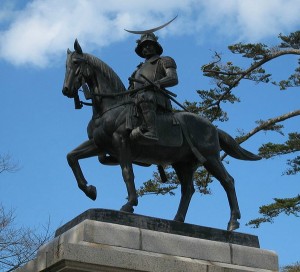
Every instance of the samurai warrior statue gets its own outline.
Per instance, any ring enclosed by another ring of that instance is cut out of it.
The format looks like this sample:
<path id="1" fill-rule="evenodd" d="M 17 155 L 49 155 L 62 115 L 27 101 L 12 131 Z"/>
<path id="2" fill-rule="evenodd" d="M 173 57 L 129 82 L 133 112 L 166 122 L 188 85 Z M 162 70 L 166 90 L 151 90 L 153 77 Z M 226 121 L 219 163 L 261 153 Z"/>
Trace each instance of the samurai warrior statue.
<path id="1" fill-rule="evenodd" d="M 172 109 L 170 100 L 166 94 L 163 88 L 171 87 L 178 84 L 178 78 L 176 69 L 177 67 L 173 58 L 166 56 L 161 56 L 163 49 L 158 41 L 158 37 L 150 30 L 144 32 L 138 41 L 135 50 L 137 55 L 145 59 L 145 61 L 139 64 L 129 79 L 129 90 L 140 88 L 143 88 L 135 96 L 135 102 L 139 111 L 143 117 L 143 124 L 139 129 L 142 134 L 143 132 L 143 137 L 152 142 L 158 141 L 156 125 L 156 112 L 171 112 Z"/>

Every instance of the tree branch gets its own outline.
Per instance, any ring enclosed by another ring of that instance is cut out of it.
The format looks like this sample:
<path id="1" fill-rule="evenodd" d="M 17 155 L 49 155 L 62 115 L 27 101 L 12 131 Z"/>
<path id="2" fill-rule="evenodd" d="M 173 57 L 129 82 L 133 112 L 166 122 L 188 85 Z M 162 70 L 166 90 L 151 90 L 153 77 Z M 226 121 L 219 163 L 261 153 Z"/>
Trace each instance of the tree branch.
<path id="1" fill-rule="evenodd" d="M 290 118 L 300 115 L 300 110 L 296 110 L 279 116 L 274 118 L 269 119 L 266 121 L 262 123 L 244 136 L 240 137 L 239 143 L 245 142 L 248 139 L 257 133 L 262 130 L 267 130 L 268 128 L 269 127 L 277 123 L 282 122 Z"/>
<path id="2" fill-rule="evenodd" d="M 278 116 L 274 118 L 272 118 L 262 123 L 251 131 L 244 135 L 236 139 L 239 144 L 243 143 L 244 142 L 253 136 L 257 133 L 263 130 L 267 130 L 267 128 L 279 122 L 281 122 L 293 117 L 298 116 L 300 115 L 300 110 L 296 110 L 289 113 Z M 226 153 L 221 156 L 221 160 L 224 160 L 227 156 L 227 154 Z"/>
<path id="3" fill-rule="evenodd" d="M 0 155 L 0 174 L 4 172 L 15 172 L 19 170 L 19 164 L 16 162 L 14 162 L 9 154 Z"/>
<path id="4" fill-rule="evenodd" d="M 238 77 L 227 85 L 224 80 L 220 80 L 228 86 L 228 87 L 224 92 L 218 99 L 217 101 L 205 107 L 203 110 L 207 110 L 207 109 L 215 106 L 219 106 L 219 105 L 224 98 L 230 94 L 233 88 L 237 87 L 241 80 L 244 79 L 252 73 L 257 69 L 262 66 L 266 63 L 281 56 L 286 55 L 300 55 L 300 49 L 286 49 L 284 50 L 278 50 L 271 53 L 265 55 L 264 58 L 259 61 L 253 63 L 249 68 L 245 70 L 241 70 L 240 72 L 233 72 L 221 71 L 220 66 L 216 66 L 216 70 L 212 69 L 219 61 L 220 63 L 221 57 L 216 53 L 217 57 L 218 55 L 218 60 L 211 63 L 202 67 L 202 72 L 203 70 L 204 75 L 218 79 L 218 75 L 234 76 Z M 221 85 L 217 84 L 220 89 L 222 89 Z M 208 74 L 215 74 L 213 76 Z"/>

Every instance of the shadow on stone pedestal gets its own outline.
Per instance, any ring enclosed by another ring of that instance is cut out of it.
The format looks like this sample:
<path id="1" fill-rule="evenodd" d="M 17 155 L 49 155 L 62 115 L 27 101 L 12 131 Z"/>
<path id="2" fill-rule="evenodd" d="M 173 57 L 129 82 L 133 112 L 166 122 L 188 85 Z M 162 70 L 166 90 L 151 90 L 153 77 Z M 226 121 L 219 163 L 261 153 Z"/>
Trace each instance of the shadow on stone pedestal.
<path id="1" fill-rule="evenodd" d="M 94 272 L 122 271 L 181 272 L 201 272 L 258 271 L 262 272 L 273 271 L 278 271 L 278 259 L 276 254 L 271 251 L 260 249 L 257 236 L 226 231 L 198 226 L 155 218 L 103 209 L 93 209 L 85 212 L 63 226 L 56 231 L 56 237 L 49 243 L 39 250 L 37 258 L 16 271 L 21 272 Z"/>

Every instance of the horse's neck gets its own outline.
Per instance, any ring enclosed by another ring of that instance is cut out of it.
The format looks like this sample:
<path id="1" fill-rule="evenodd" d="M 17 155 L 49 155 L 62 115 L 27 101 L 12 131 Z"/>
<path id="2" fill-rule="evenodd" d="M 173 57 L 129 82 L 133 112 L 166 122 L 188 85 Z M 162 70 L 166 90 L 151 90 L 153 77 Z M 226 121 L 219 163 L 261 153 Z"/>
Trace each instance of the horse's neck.
<path id="1" fill-rule="evenodd" d="M 87 54 L 90 72 L 87 80 L 90 88 L 91 88 L 94 95 L 93 99 L 93 103 L 96 111 L 100 114 L 112 107 L 121 102 L 124 97 L 123 96 L 107 97 L 120 92 L 124 92 L 126 90 L 123 84 L 118 76 L 109 66 L 99 59 Z"/>
<path id="2" fill-rule="evenodd" d="M 93 99 L 93 113 L 97 115 L 101 115 L 105 112 L 119 104 L 122 103 L 122 96 L 111 96 L 111 97 L 108 95 L 114 95 L 112 94 L 116 93 L 108 83 L 104 81 L 99 78 L 95 78 L 92 80 L 90 80 L 88 84 L 91 90 L 94 95 L 92 99 Z"/>

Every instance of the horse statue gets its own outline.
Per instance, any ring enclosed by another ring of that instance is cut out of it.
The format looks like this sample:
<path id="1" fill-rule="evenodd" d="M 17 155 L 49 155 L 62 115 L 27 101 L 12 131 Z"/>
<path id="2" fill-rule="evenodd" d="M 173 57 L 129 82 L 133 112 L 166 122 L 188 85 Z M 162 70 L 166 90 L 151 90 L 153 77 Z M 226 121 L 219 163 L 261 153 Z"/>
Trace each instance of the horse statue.
<path id="1" fill-rule="evenodd" d="M 121 211 L 134 212 L 133 206 L 139 205 L 134 181 L 133 164 L 145 166 L 154 165 L 170 165 L 174 168 L 181 185 L 181 197 L 179 206 L 174 221 L 184 222 L 191 198 L 195 191 L 193 183 L 193 176 L 197 168 L 201 165 L 220 182 L 226 192 L 230 208 L 230 218 L 227 229 L 231 231 L 239 228 L 239 221 L 241 217 L 235 189 L 234 180 L 225 169 L 220 159 L 220 149 L 224 150 L 227 154 L 237 159 L 254 161 L 261 158 L 242 148 L 230 135 L 214 126 L 206 119 L 198 115 L 187 112 L 165 113 L 157 115 L 157 126 L 160 127 L 159 142 L 148 144 L 138 141 L 130 134 L 141 122 L 141 116 L 132 117 L 135 107 L 134 101 L 131 96 L 133 91 L 127 91 L 117 74 L 106 64 L 95 56 L 83 52 L 76 39 L 73 52 L 68 49 L 67 53 L 65 78 L 62 91 L 64 95 L 75 100 L 75 104 L 80 108 L 82 103 L 79 99 L 78 92 L 83 84 L 87 84 L 90 91 L 93 114 L 87 128 L 88 140 L 84 142 L 67 155 L 67 161 L 73 172 L 79 188 L 91 199 L 95 200 L 97 196 L 96 188 L 92 185 L 88 185 L 80 167 L 79 160 L 95 156 L 104 164 L 119 164 L 121 168 L 128 195 L 127 202 L 121 207 Z"/>

